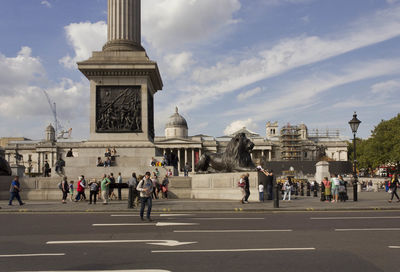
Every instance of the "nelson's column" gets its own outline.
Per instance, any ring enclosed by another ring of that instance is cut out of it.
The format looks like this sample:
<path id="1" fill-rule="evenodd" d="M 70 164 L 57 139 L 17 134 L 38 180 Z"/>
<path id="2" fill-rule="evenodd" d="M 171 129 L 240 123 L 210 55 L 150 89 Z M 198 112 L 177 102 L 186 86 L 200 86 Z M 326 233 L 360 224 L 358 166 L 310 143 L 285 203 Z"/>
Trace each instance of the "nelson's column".
<path id="1" fill-rule="evenodd" d="M 104 156 L 104 148 L 115 147 L 119 155 L 116 166 L 146 165 L 155 152 L 153 141 L 154 137 L 154 105 L 153 98 L 155 93 L 162 88 L 163 84 L 156 62 L 150 60 L 141 44 L 141 0 L 108 0 L 108 26 L 107 41 L 101 52 L 93 52 L 92 57 L 85 61 L 78 63 L 78 68 L 90 81 L 90 136 L 88 141 L 82 145 L 79 151 L 79 157 L 87 157 L 78 166 L 82 168 L 88 164 L 95 167 L 97 157 Z"/>

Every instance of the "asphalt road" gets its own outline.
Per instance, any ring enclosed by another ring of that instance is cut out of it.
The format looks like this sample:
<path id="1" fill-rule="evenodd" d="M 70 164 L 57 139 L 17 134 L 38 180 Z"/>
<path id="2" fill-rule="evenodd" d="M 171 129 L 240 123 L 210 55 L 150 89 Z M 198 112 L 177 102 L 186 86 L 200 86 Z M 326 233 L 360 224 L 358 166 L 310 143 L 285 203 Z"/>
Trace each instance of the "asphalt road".
<path id="1" fill-rule="evenodd" d="M 186 271 L 297 271 L 400 271 L 398 260 L 400 252 L 400 212 L 295 212 L 273 213 L 227 213 L 153 214 L 154 222 L 142 222 L 136 213 L 31 214 L 0 214 L 0 271 Z"/>

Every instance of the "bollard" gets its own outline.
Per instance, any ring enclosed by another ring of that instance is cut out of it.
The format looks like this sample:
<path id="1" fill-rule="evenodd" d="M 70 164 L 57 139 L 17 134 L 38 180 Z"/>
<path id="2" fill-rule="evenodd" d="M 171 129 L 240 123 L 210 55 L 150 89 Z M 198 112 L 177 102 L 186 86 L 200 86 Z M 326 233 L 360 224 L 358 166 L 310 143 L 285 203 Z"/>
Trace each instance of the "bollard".
<path id="1" fill-rule="evenodd" d="M 300 194 L 302 196 L 304 196 L 304 185 L 302 181 L 300 187 L 301 187 Z"/>
<path id="2" fill-rule="evenodd" d="M 131 208 L 129 209 L 133 208 L 133 187 L 131 186 L 129 186 L 128 191 L 128 208 Z"/>
<path id="3" fill-rule="evenodd" d="M 311 196 L 311 187 L 310 183 L 307 183 L 307 196 Z"/>
<path id="4" fill-rule="evenodd" d="M 279 197 L 280 199 L 279 191 L 279 187 L 278 185 L 274 180 L 273 184 L 273 188 L 274 190 L 273 195 L 274 193 L 273 198 L 274 208 L 279 208 Z"/>

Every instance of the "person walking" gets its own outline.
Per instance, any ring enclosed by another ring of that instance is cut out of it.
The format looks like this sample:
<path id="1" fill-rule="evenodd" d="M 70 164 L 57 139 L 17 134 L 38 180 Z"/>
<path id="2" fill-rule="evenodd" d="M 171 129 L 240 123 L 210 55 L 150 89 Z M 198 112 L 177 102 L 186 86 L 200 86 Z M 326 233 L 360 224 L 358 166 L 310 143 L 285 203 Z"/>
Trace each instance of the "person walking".
<path id="1" fill-rule="evenodd" d="M 83 177 L 81 176 L 79 176 L 77 184 L 77 195 L 75 199 L 75 202 L 77 202 L 82 199 L 83 199 L 83 196 L 85 188 L 82 181 L 83 181 Z"/>
<path id="2" fill-rule="evenodd" d="M 147 206 L 147 219 L 148 221 L 152 221 L 151 217 L 150 217 L 152 206 L 152 199 L 151 195 L 153 191 L 153 184 L 151 179 L 150 178 L 150 172 L 146 172 L 144 177 L 139 183 L 136 188 L 140 193 L 141 201 L 140 216 L 141 220 L 144 220 L 143 215 L 144 217 L 144 211 L 146 204 Z"/>
<path id="3" fill-rule="evenodd" d="M 245 175 L 243 174 L 240 179 L 238 183 L 238 187 L 240 188 L 242 195 L 241 201 L 239 201 L 243 204 L 244 204 L 246 193 L 244 187 L 245 189 Z"/>
<path id="4" fill-rule="evenodd" d="M 12 206 L 12 201 L 16 198 L 20 205 L 24 205 L 26 203 L 23 203 L 20 197 L 21 186 L 20 185 L 19 180 L 19 176 L 15 176 L 11 183 L 10 190 L 10 198 L 9 203 L 8 205 Z"/>
<path id="5" fill-rule="evenodd" d="M 89 202 L 88 204 L 92 204 L 92 199 L 94 205 L 96 204 L 97 196 L 99 188 L 99 184 L 97 183 L 96 179 L 92 179 L 89 184 L 90 191 Z"/>
<path id="6" fill-rule="evenodd" d="M 69 190 L 69 185 L 67 179 L 66 175 L 65 177 L 64 175 L 62 182 L 61 182 L 62 198 L 62 203 L 65 204 L 66 204 L 67 194 L 68 196 Z"/>
<path id="7" fill-rule="evenodd" d="M 121 192 L 122 188 L 121 187 L 123 182 L 122 179 L 121 173 L 118 173 L 117 181 L 118 187 L 118 200 L 122 200 L 122 196 Z"/>
<path id="8" fill-rule="evenodd" d="M 163 180 L 161 185 L 162 193 L 162 197 L 168 199 L 168 185 L 169 183 L 168 174 L 166 174 Z"/>
<path id="9" fill-rule="evenodd" d="M 83 187 L 81 200 L 85 200 L 85 202 L 87 198 L 86 197 L 85 190 L 87 186 L 87 183 L 85 179 L 84 175 L 80 176 L 82 177 L 81 186 Z"/>
<path id="10" fill-rule="evenodd" d="M 389 188 L 390 188 L 391 192 L 391 199 L 387 202 L 391 203 L 393 199 L 393 198 L 395 194 L 397 198 L 397 202 L 400 202 L 400 199 L 397 193 L 397 188 L 399 185 L 398 174 L 396 173 L 395 172 L 392 176 L 392 177 Z"/>
<path id="11" fill-rule="evenodd" d="M 245 196 L 244 203 L 248 204 L 249 203 L 248 201 L 250 194 L 250 186 L 249 177 L 249 173 L 246 173 L 244 178 L 245 184 L 244 191 L 245 189 Z"/>
<path id="12" fill-rule="evenodd" d="M 137 197 L 137 192 L 136 188 L 137 184 L 137 179 L 135 171 L 134 173 L 133 171 L 132 176 L 128 181 L 128 186 L 129 190 L 128 197 L 128 208 L 132 208 L 136 207 L 135 201 Z"/>
<path id="13" fill-rule="evenodd" d="M 117 197 L 114 192 L 115 180 L 114 175 L 113 177 L 113 173 L 110 173 L 109 177 L 108 177 L 110 181 L 110 186 L 108 188 L 109 195 L 108 196 L 110 200 L 115 199 L 117 199 Z"/>
<path id="14" fill-rule="evenodd" d="M 101 182 L 101 193 L 103 201 L 103 205 L 107 205 L 108 204 L 108 200 L 109 192 L 108 192 L 111 181 L 110 180 L 105 173 Z"/>
<path id="15" fill-rule="evenodd" d="M 160 190 L 160 186 L 157 176 L 155 172 L 153 172 L 153 175 L 151 179 L 153 184 L 153 196 L 152 194 L 153 199 L 158 199 L 158 195 Z"/>

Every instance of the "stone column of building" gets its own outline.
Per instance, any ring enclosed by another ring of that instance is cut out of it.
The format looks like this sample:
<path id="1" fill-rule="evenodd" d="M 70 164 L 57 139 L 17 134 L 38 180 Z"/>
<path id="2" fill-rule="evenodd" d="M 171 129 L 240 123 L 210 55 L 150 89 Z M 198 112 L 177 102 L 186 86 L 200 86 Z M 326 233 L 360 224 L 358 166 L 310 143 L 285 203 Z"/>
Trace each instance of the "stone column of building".
<path id="1" fill-rule="evenodd" d="M 192 164 L 192 172 L 194 172 L 195 164 L 195 159 L 194 155 L 195 151 L 194 149 L 190 150 L 192 151 L 192 160 L 191 158 Z"/>
<path id="2" fill-rule="evenodd" d="M 268 153 L 268 160 L 271 161 L 272 159 L 272 150 L 269 150 Z"/>
<path id="3" fill-rule="evenodd" d="M 185 154 L 184 155 L 184 164 L 185 166 L 188 161 L 188 150 L 186 147 L 184 150 Z"/>
<path id="4" fill-rule="evenodd" d="M 103 48 L 106 51 L 113 51 L 117 50 L 122 51 L 126 50 L 145 51 L 141 45 L 141 4 L 140 0 L 108 0 L 108 29 L 107 42 Z"/>
<path id="5" fill-rule="evenodd" d="M 181 167 L 181 152 L 180 148 L 177 149 L 178 161 L 178 171 L 180 171 Z"/>

